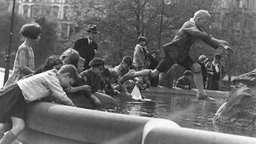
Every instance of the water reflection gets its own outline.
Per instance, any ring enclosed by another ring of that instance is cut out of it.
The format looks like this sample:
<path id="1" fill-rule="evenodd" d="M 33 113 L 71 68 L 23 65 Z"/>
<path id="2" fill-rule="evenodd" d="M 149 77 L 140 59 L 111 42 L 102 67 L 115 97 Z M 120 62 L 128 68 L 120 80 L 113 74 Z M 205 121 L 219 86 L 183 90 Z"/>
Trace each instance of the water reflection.
<path id="1" fill-rule="evenodd" d="M 124 101 L 120 100 L 121 104 L 120 109 L 116 112 L 124 114 L 142 116 L 168 119 L 174 121 L 182 127 L 198 129 L 205 130 L 213 131 L 217 130 L 213 126 L 213 118 L 220 105 L 224 102 L 224 99 L 217 99 L 214 101 L 201 101 L 196 99 L 192 96 L 181 96 L 179 95 L 175 96 L 163 94 L 143 93 L 144 97 L 153 100 L 150 102 L 142 102 L 128 101 L 124 100 Z"/>

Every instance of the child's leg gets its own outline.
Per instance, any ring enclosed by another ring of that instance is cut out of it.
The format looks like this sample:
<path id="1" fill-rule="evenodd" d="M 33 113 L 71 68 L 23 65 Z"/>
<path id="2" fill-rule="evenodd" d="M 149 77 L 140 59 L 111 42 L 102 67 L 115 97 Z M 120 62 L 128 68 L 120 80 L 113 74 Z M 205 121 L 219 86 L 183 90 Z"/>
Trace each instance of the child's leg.
<path id="1" fill-rule="evenodd" d="M 198 98 L 203 98 L 207 97 L 205 91 L 204 92 L 203 80 L 202 76 L 201 67 L 199 64 L 195 63 L 192 65 L 191 71 L 192 69 L 193 73 L 195 84 L 198 90 L 199 96 Z"/>
<path id="2" fill-rule="evenodd" d="M 12 129 L 6 133 L 3 137 L 0 142 L 0 144 L 11 144 L 22 131 L 25 127 L 25 123 L 23 119 L 16 117 L 11 117 L 12 122 L 13 126 L 12 124 Z"/>
<path id="3" fill-rule="evenodd" d="M 145 70 L 137 71 L 131 71 L 129 72 L 121 78 L 120 82 L 121 84 L 130 79 L 137 77 L 147 77 L 145 76 L 153 77 L 157 77 L 160 73 L 161 72 L 156 69 L 152 70 L 148 69 L 143 69 Z"/>

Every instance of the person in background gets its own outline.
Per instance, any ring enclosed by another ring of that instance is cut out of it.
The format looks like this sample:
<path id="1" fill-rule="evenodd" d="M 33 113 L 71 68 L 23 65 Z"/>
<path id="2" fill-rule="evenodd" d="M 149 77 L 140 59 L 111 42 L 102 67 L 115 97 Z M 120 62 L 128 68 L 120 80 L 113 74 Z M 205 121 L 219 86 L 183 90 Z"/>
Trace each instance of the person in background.
<path id="1" fill-rule="evenodd" d="M 176 82 L 176 87 L 186 89 L 191 89 L 191 82 L 193 79 L 193 74 L 190 70 L 186 70 L 183 74 L 183 76 L 179 78 Z"/>
<path id="2" fill-rule="evenodd" d="M 29 23 L 25 24 L 22 26 L 20 31 L 21 35 L 25 38 L 24 42 L 20 45 L 16 53 L 15 59 L 14 61 L 13 72 L 12 74 L 5 84 L 3 88 L 4 88 L 14 83 L 15 83 L 23 77 L 34 72 L 35 68 L 35 61 L 34 54 L 32 46 L 36 43 L 38 43 L 41 38 L 41 28 L 39 24 L 34 22 L 33 23 Z"/>
<path id="3" fill-rule="evenodd" d="M 153 77 L 159 76 L 160 73 L 166 73 L 173 64 L 178 64 L 192 71 L 194 76 L 194 80 L 198 90 L 197 98 L 200 100 L 205 100 L 210 98 L 207 95 L 204 90 L 202 74 L 200 65 L 190 58 L 189 53 L 190 53 L 190 49 L 194 42 L 199 39 L 206 43 L 215 49 L 219 48 L 223 48 L 227 50 L 232 51 L 232 49 L 228 45 L 230 44 L 224 40 L 220 40 L 213 37 L 205 32 L 204 29 L 207 29 L 209 26 L 211 16 L 208 11 L 204 10 L 198 10 L 190 20 L 184 23 L 182 27 L 180 28 L 171 42 L 166 44 L 163 46 L 165 54 L 165 56 L 159 64 L 156 69 L 152 70 L 147 69 L 145 70 L 135 72 L 131 72 L 124 76 L 120 83 L 122 83 L 129 79 L 140 76 L 144 76 Z"/>
<path id="4" fill-rule="evenodd" d="M 98 45 L 94 40 L 96 36 L 96 35 L 100 33 L 97 29 L 97 26 L 95 25 L 89 25 L 89 28 L 88 28 L 84 30 L 86 37 L 84 38 L 78 39 L 75 43 L 73 48 L 78 51 L 79 55 L 84 59 L 85 59 L 84 66 L 84 70 L 89 69 L 89 63 L 94 57 L 97 51 L 98 47 Z"/>
<path id="5" fill-rule="evenodd" d="M 103 70 L 104 72 L 105 66 L 104 68 L 105 63 L 103 59 L 97 58 L 95 58 L 89 63 L 90 69 L 84 70 L 86 71 L 81 72 L 81 76 L 91 88 L 91 96 L 94 100 L 94 102 L 98 104 L 100 107 L 101 103 L 98 97 L 105 97 L 110 100 L 112 104 L 118 106 L 118 102 L 115 99 L 101 91 L 100 90 L 100 83 Z"/>
<path id="6" fill-rule="evenodd" d="M 157 58 L 157 52 L 156 51 L 152 51 L 151 53 L 150 51 L 151 59 L 149 56 L 149 65 L 148 69 L 151 69 L 152 70 L 156 68 L 159 62 Z M 151 86 L 156 87 L 158 85 L 159 81 L 159 76 L 155 77 L 149 77 L 150 82 Z"/>
<path id="7" fill-rule="evenodd" d="M 147 38 L 143 36 L 139 36 L 138 39 L 138 44 L 135 46 L 133 58 L 133 65 L 137 71 L 140 70 L 142 70 L 148 68 L 149 64 L 148 63 L 148 56 L 147 56 L 149 53 L 147 49 L 146 42 L 147 44 Z M 151 85 L 149 80 L 148 77 L 141 77 L 143 78 L 138 78 L 140 82 L 141 80 L 142 85 L 145 84 L 146 84 L 145 87 L 147 88 Z"/>
<path id="8" fill-rule="evenodd" d="M 147 61 L 147 53 L 149 53 L 146 46 L 147 38 L 143 36 L 139 36 L 138 41 L 138 45 L 137 43 L 134 50 L 133 59 L 133 64 L 136 68 L 137 70 L 141 70 L 146 68 L 148 66 Z"/>
<path id="9" fill-rule="evenodd" d="M 0 132 L 1 134 L 5 133 L 1 140 L 0 139 L 0 144 L 11 144 L 17 137 L 22 131 L 25 127 L 25 118 L 26 104 L 45 97 L 52 96 L 60 100 L 64 104 L 71 106 L 75 106 L 72 101 L 68 98 L 66 94 L 63 90 L 63 88 L 67 87 L 75 82 L 79 76 L 76 69 L 73 65 L 63 65 L 58 72 L 56 69 L 51 70 L 38 74 L 32 76 L 19 81 L 15 84 L 11 85 L 5 89 L 5 92 L 0 95 L 1 99 L 0 100 L 0 122 L 2 123 L 0 126 Z M 9 125 L 12 125 L 11 129 L 9 129 Z"/>
<path id="10" fill-rule="evenodd" d="M 224 67 L 221 63 L 221 55 L 220 53 L 216 53 L 214 56 L 214 58 L 212 62 L 208 62 L 206 65 L 207 70 L 209 71 L 208 78 L 207 89 L 212 90 L 220 90 L 220 80 L 224 77 L 226 72 Z"/>
<path id="11" fill-rule="evenodd" d="M 204 55 L 200 55 L 198 59 L 198 64 L 200 64 L 202 73 L 204 88 L 205 90 L 207 83 L 207 81 L 208 77 L 207 79 L 208 73 L 206 67 L 206 65 L 209 59 Z"/>

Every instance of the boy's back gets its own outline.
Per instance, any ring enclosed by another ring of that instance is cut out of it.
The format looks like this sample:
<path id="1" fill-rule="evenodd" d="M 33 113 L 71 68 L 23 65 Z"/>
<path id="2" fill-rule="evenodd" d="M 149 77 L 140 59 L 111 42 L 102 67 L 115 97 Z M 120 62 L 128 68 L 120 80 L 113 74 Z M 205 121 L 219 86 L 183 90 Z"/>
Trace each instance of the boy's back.
<path id="1" fill-rule="evenodd" d="M 51 95 L 62 101 L 64 103 L 70 105 L 72 105 L 72 101 L 69 99 L 61 86 L 60 82 L 57 76 L 58 71 L 54 69 L 38 74 L 34 75 L 28 78 L 21 80 L 17 82 L 18 85 L 22 91 L 26 101 L 29 102 L 46 97 Z"/>

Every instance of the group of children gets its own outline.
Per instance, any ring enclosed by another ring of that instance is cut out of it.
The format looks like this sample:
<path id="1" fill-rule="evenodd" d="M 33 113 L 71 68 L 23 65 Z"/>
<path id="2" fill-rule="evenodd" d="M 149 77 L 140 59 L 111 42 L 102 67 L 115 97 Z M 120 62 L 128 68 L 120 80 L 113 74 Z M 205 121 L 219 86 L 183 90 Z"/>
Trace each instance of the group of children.
<path id="1" fill-rule="evenodd" d="M 200 64 L 202 73 L 203 81 L 204 88 L 210 90 L 220 90 L 220 86 L 221 78 L 222 80 L 226 73 L 226 71 L 225 67 L 221 64 L 221 54 L 219 53 L 215 53 L 214 56 L 213 60 L 211 61 L 204 55 L 200 55 L 198 59 L 198 64 Z M 183 74 L 183 76 L 179 78 L 176 82 L 175 86 L 180 88 L 187 89 L 191 89 L 193 81 L 193 74 L 190 70 L 186 70 Z"/>
<path id="2" fill-rule="evenodd" d="M 0 99 L 0 129 L 1 139 L 0 144 L 11 144 L 25 127 L 25 111 L 27 103 L 45 98 L 51 96 L 52 100 L 57 103 L 62 103 L 70 106 L 87 107 L 90 103 L 96 108 L 104 106 L 113 108 L 118 106 L 118 101 L 110 95 L 122 96 L 130 99 L 131 95 L 126 88 L 132 87 L 136 84 L 148 87 L 149 81 L 158 79 L 159 73 L 165 73 L 172 65 L 176 63 L 192 71 L 184 73 L 187 75 L 193 75 L 194 80 L 198 90 L 198 99 L 207 99 L 208 97 L 204 91 L 203 84 L 201 66 L 189 57 L 189 51 L 192 44 L 198 39 L 200 39 L 214 48 L 223 47 L 229 43 L 227 41 L 214 38 L 203 30 L 209 25 L 210 14 L 204 10 L 200 10 L 195 13 L 193 18 L 186 22 L 177 33 L 172 41 L 164 46 L 164 51 L 166 55 L 158 65 L 156 64 L 152 67 L 145 67 L 145 63 L 140 63 L 140 60 L 145 61 L 149 54 L 144 47 L 146 44 L 146 39 L 142 37 L 139 38 L 139 45 L 135 47 L 134 59 L 129 56 L 125 56 L 120 64 L 113 68 L 106 68 L 104 60 L 99 58 L 92 59 L 88 64 L 90 68 L 84 69 L 85 59 L 81 58 L 78 51 L 71 48 L 66 50 L 60 57 L 56 56 L 52 56 L 47 59 L 44 65 L 35 71 L 34 56 L 32 48 L 32 44 L 40 39 L 41 29 L 39 25 L 35 23 L 24 25 L 21 30 L 21 34 L 25 37 L 25 41 L 18 49 L 15 60 L 14 69 L 14 73 L 8 81 L 1 92 Z M 133 62 L 136 66 L 133 67 Z M 186 88 L 190 88 L 188 85 Z"/>

